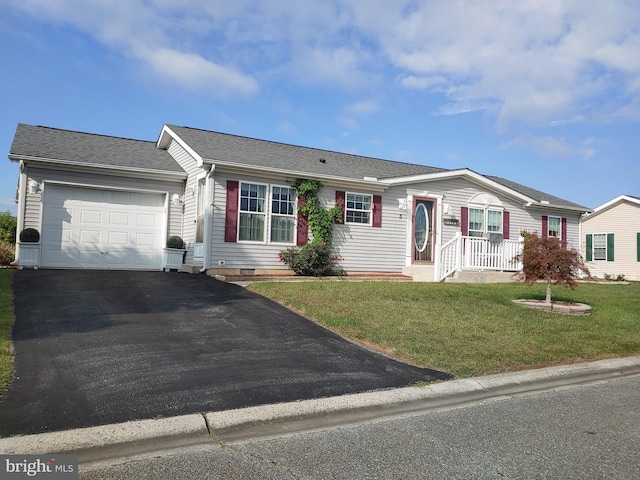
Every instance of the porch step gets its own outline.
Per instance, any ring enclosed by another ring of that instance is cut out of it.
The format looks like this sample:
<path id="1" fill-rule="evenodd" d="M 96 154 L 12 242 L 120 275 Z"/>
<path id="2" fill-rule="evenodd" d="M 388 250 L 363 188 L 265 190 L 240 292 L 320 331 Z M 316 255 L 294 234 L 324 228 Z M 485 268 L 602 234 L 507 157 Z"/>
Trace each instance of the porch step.
<path id="1" fill-rule="evenodd" d="M 192 274 L 197 274 L 201 270 L 202 266 L 201 264 L 182 264 L 180 271 Z"/>
<path id="2" fill-rule="evenodd" d="M 445 282 L 456 283 L 510 283 L 515 281 L 514 278 L 515 272 L 485 271 L 458 271 L 453 276 L 445 278 Z"/>

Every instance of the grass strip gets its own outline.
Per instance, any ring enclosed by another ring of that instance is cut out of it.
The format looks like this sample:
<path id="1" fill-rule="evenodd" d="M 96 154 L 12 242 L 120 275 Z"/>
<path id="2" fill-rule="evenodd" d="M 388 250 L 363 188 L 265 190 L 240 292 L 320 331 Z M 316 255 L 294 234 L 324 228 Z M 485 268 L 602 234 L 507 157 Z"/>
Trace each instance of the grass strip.
<path id="1" fill-rule="evenodd" d="M 5 390 L 11 381 L 13 373 L 13 352 L 11 338 L 12 327 L 14 322 L 14 316 L 13 297 L 11 283 L 14 270 L 4 268 L 0 270 L 0 396 Z"/>
<path id="2" fill-rule="evenodd" d="M 249 289 L 295 310 L 344 336 L 409 363 L 452 373 L 459 378 L 640 354 L 640 281 L 626 285 L 582 284 L 576 291 L 554 286 L 552 300 L 590 304 L 593 312 L 589 317 L 567 315 L 530 309 L 514 304 L 512 299 L 544 299 L 545 285 L 501 284 L 483 284 L 321 281 L 317 282 L 261 282 L 250 285 Z"/>

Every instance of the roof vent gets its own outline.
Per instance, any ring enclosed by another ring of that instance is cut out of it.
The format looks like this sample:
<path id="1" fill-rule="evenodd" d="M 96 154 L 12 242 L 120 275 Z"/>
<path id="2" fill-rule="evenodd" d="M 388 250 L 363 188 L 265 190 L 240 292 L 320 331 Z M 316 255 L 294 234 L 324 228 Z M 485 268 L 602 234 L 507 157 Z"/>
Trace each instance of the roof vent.
<path id="1" fill-rule="evenodd" d="M 362 178 L 366 181 L 376 181 L 379 179 L 376 177 L 372 177 L 366 176 Z"/>
<path id="2" fill-rule="evenodd" d="M 326 164 L 326 160 L 323 158 L 319 158 L 319 162 L 324 164 L 325 162 Z"/>

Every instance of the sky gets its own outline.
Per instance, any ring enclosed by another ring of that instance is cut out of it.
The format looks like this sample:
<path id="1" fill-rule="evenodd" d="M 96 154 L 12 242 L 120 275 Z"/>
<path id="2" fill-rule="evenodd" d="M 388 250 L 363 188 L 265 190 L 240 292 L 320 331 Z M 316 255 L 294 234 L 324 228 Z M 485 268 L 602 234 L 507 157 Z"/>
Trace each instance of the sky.
<path id="1" fill-rule="evenodd" d="M 156 142 L 164 123 L 174 124 L 292 144 L 451 169 L 467 168 L 483 174 L 500 176 L 593 209 L 621 194 L 640 196 L 640 3 L 636 0 L 405 0 L 4 0 L 0 22 L 0 151 L 8 155 L 18 122 Z M 17 212 L 15 197 L 19 166 L 6 158 L 0 162 L 0 211 Z"/>

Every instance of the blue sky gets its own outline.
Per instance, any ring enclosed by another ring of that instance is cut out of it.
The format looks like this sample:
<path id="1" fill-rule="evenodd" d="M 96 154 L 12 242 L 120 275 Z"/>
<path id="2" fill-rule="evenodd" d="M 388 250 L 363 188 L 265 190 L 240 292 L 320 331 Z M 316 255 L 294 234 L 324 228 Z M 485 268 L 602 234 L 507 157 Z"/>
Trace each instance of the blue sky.
<path id="1" fill-rule="evenodd" d="M 640 195 L 640 3 L 634 0 L 567 0 L 407 1 L 369 0 L 210 0 L 5 0 L 0 18 L 0 52 L 4 61 L 0 72 L 0 151 L 8 154 L 17 123 L 23 123 L 156 141 L 164 122 L 294 144 L 446 168 L 468 168 L 484 174 L 501 176 L 593 208 L 621 194 Z M 0 164 L 0 210 L 17 211 L 14 201 L 18 168 L 6 158 Z"/>

